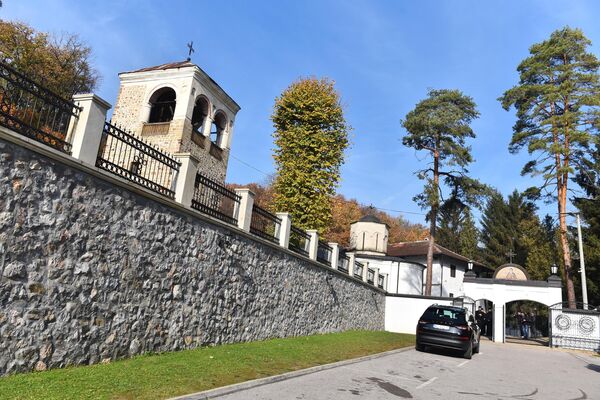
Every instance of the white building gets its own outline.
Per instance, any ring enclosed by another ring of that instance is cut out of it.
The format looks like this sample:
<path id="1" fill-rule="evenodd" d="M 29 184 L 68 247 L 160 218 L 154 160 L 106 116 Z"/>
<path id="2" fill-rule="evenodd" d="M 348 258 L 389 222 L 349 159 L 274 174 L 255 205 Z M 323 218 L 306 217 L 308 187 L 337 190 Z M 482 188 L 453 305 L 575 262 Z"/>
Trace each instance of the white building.
<path id="1" fill-rule="evenodd" d="M 429 243 L 427 240 L 412 242 L 407 242 L 388 244 L 388 227 L 373 215 L 366 215 L 351 225 L 350 244 L 350 251 L 355 253 L 356 259 L 370 268 L 377 268 L 379 273 L 387 275 L 387 292 L 394 294 L 422 295 L 424 291 L 427 252 Z M 435 243 L 433 255 L 433 265 L 432 296 L 451 297 L 459 297 L 464 295 L 463 279 L 469 261 L 473 262 L 474 272 L 479 273 L 486 271 L 485 266 Z"/>

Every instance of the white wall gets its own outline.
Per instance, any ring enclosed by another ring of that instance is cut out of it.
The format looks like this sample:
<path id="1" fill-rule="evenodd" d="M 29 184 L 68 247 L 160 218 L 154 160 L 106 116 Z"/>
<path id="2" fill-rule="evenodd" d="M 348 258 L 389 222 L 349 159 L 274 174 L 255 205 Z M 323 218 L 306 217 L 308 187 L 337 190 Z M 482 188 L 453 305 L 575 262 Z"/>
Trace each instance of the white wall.
<path id="1" fill-rule="evenodd" d="M 408 297 L 386 296 L 385 326 L 385 330 L 393 332 L 415 334 L 417 323 L 423 313 L 429 306 L 434 304 L 447 305 L 452 305 L 452 300 L 427 297 Z"/>
<path id="2" fill-rule="evenodd" d="M 423 276 L 422 270 L 425 268 L 421 265 L 405 262 L 396 261 L 388 259 L 363 258 L 358 253 L 356 257 L 358 261 L 373 267 L 379 268 L 380 273 L 384 273 L 388 274 L 387 293 L 409 294 L 418 295 L 422 294 Z"/>

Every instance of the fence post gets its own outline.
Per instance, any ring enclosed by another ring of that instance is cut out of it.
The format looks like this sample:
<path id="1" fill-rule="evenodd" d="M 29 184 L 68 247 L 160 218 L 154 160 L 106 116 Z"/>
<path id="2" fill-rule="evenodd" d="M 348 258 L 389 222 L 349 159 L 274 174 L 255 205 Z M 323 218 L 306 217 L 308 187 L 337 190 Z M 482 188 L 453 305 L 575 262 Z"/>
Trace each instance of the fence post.
<path id="1" fill-rule="evenodd" d="M 288 212 L 284 213 L 276 213 L 276 216 L 282 220 L 279 227 L 279 232 L 278 237 L 280 246 L 287 249 L 289 247 L 289 243 L 291 226 L 291 218 Z"/>
<path id="2" fill-rule="evenodd" d="M 311 235 L 310 236 L 309 251 L 309 258 L 313 260 L 317 259 L 318 246 L 319 238 L 317 231 L 318 230 L 306 230 L 307 234 Z"/>
<path id="3" fill-rule="evenodd" d="M 236 194 L 240 197 L 240 201 L 235 212 L 237 216 L 237 224 L 239 228 L 250 233 L 250 229 L 252 217 L 252 211 L 254 203 L 254 199 L 255 195 L 250 189 L 246 188 L 241 188 L 239 189 L 235 189 Z"/>
<path id="4" fill-rule="evenodd" d="M 73 100 L 75 104 L 82 108 L 78 117 L 73 123 L 73 116 L 71 122 L 74 127 L 71 140 L 72 148 L 71 152 L 72 156 L 90 165 L 96 165 L 97 158 L 105 122 L 107 111 L 113 106 L 95 94 L 78 94 L 73 96 Z"/>
<path id="5" fill-rule="evenodd" d="M 349 260 L 348 271 L 348 275 L 353 276 L 354 272 L 356 258 L 356 254 L 355 253 L 351 253 L 350 255 L 349 253 Z"/>
<path id="6" fill-rule="evenodd" d="M 374 271 L 374 273 L 373 286 L 378 287 L 379 279 L 379 268 L 375 267 L 373 267 Z"/>
<path id="7" fill-rule="evenodd" d="M 333 269 L 337 269 L 338 265 L 339 257 L 339 244 L 330 242 L 329 245 L 332 249 L 331 260 L 331 266 Z"/>
<path id="8" fill-rule="evenodd" d="M 369 266 L 369 262 L 365 262 L 363 269 L 362 279 L 364 283 L 368 281 L 368 274 Z"/>
<path id="9" fill-rule="evenodd" d="M 175 184 L 175 201 L 187 207 L 191 206 L 195 188 L 196 177 L 198 170 L 198 159 L 193 156 L 189 153 L 179 153 L 174 154 L 174 158 L 180 162 L 181 164 Z"/>

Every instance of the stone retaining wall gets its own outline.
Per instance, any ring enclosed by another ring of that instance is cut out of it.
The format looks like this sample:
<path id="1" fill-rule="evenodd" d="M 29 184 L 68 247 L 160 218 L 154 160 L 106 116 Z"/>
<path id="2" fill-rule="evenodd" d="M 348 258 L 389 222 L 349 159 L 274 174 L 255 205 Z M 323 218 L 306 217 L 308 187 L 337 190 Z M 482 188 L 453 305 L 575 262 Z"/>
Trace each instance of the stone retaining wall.
<path id="1" fill-rule="evenodd" d="M 206 220 L 132 192 L 98 177 L 0 138 L 0 375 L 22 371 L 103 362 L 146 352 L 163 352 L 226 343 L 357 329 L 383 329 L 385 300 L 383 292 L 240 232 Z"/>

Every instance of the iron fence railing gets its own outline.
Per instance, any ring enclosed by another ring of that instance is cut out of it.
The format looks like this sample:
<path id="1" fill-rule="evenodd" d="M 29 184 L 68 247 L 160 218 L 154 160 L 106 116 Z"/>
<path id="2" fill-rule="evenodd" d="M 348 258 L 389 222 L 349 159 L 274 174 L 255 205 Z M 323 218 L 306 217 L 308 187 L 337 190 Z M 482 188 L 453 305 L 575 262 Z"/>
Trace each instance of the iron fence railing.
<path id="1" fill-rule="evenodd" d="M 71 117 L 79 117 L 80 108 L 25 76 L 5 63 L 0 62 L 0 124 L 22 135 L 70 155 L 71 144 L 67 142 L 68 131 Z"/>
<path id="2" fill-rule="evenodd" d="M 344 253 L 344 252 L 340 251 L 338 259 L 337 269 L 343 272 L 348 273 L 349 271 L 350 259 L 351 258 Z"/>
<path id="3" fill-rule="evenodd" d="M 374 283 L 375 276 L 375 272 L 373 269 L 369 268 L 368 267 L 367 274 L 367 283 L 371 284 L 372 286 Z"/>
<path id="4" fill-rule="evenodd" d="M 158 148 L 148 144 L 131 134 L 106 121 L 102 134 L 102 138 L 97 158 L 96 166 L 167 197 L 174 198 L 174 188 L 177 176 L 181 163 L 172 158 Z"/>
<path id="5" fill-rule="evenodd" d="M 356 261 L 355 262 L 353 273 L 354 277 L 361 279 L 362 279 L 364 268 L 364 264 L 360 262 Z"/>
<path id="6" fill-rule="evenodd" d="M 326 243 L 321 241 L 318 242 L 317 255 L 317 261 L 321 263 L 330 265 L 331 263 L 333 248 Z"/>
<path id="7" fill-rule="evenodd" d="M 237 225 L 237 217 L 236 212 L 239 207 L 240 200 L 240 196 L 233 191 L 225 187 L 203 175 L 198 173 L 196 177 L 193 197 L 191 207 L 203 213 L 231 224 Z"/>
<path id="8" fill-rule="evenodd" d="M 384 277 L 383 275 L 379 275 L 378 278 L 378 282 L 377 286 L 382 289 L 384 288 Z"/>
<path id="9" fill-rule="evenodd" d="M 260 207 L 253 204 L 250 232 L 265 239 L 275 242 L 277 242 L 277 235 L 280 229 L 281 223 L 281 219 L 275 215 Z"/>
<path id="10" fill-rule="evenodd" d="M 292 225 L 290 229 L 289 249 L 299 254 L 307 256 L 309 255 L 309 251 L 310 235 L 303 230 L 296 227 Z"/>

